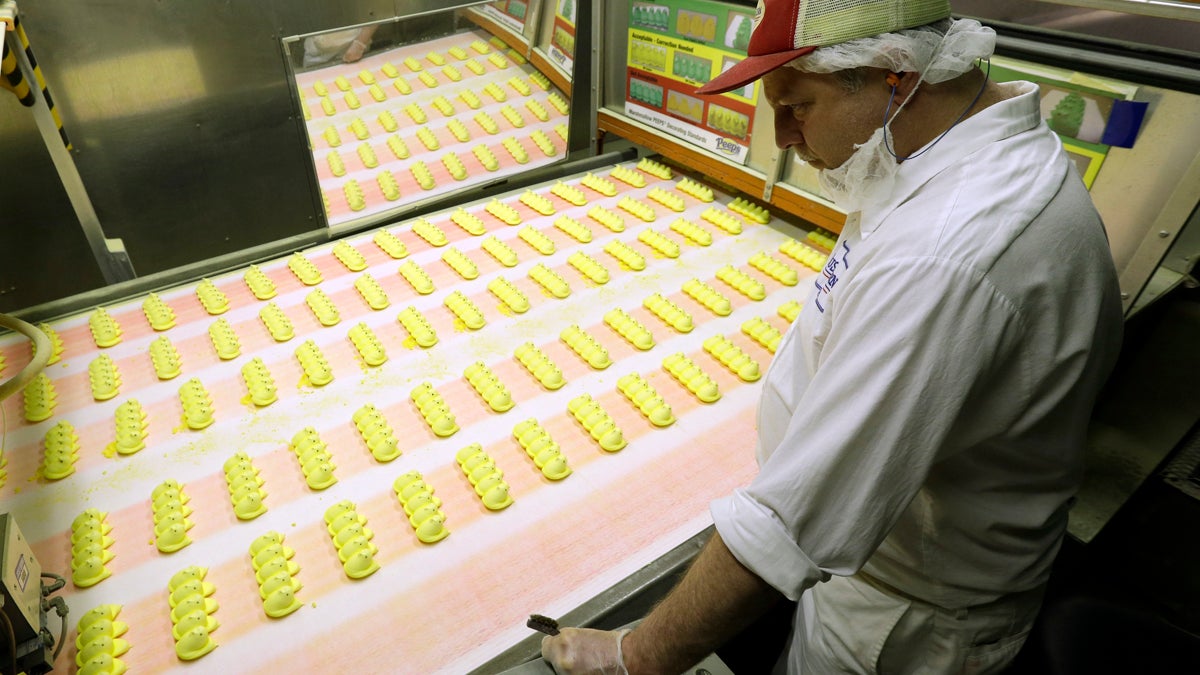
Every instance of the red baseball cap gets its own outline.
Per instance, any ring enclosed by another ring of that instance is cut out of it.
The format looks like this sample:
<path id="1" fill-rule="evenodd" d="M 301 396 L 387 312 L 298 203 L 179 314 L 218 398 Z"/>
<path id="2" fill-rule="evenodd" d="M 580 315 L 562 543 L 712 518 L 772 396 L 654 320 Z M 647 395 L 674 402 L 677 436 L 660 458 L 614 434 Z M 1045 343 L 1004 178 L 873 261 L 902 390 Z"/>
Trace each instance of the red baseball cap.
<path id="1" fill-rule="evenodd" d="M 701 95 L 719 94 L 742 87 L 781 66 L 820 47 L 926 24 L 949 17 L 951 12 L 948 0 L 912 0 L 904 1 L 872 0 L 759 0 L 745 58 L 694 92 Z"/>

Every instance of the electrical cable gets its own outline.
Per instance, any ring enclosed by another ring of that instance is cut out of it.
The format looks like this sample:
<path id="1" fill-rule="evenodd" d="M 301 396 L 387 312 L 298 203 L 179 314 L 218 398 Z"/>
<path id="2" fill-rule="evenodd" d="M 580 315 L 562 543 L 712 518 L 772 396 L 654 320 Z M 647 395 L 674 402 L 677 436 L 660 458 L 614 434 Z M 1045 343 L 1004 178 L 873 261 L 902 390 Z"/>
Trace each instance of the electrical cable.
<path id="1" fill-rule="evenodd" d="M 45 586 L 42 587 L 42 592 L 43 596 L 48 596 L 51 594 L 64 587 L 66 583 L 66 579 L 62 576 L 55 573 L 42 571 L 41 577 L 54 579 L 55 583 L 49 587 Z"/>
<path id="2" fill-rule="evenodd" d="M 895 153 L 888 142 L 887 131 L 887 122 L 896 95 L 896 84 L 892 85 L 891 95 L 883 116 L 884 130 L 883 138 L 885 149 L 899 162 L 904 161 L 918 157 L 926 152 L 939 142 L 956 126 L 961 122 L 980 99 L 985 89 L 990 76 L 990 58 L 986 58 L 987 70 L 984 74 L 983 81 L 977 93 L 970 103 L 955 121 L 932 142 L 919 152 L 902 158 Z M 889 79 L 889 84 L 893 80 Z"/>
<path id="3" fill-rule="evenodd" d="M 31 381 L 44 369 L 53 353 L 52 344 L 46 334 L 35 326 L 24 321 L 8 315 L 0 313 L 0 328 L 7 328 L 22 333 L 33 341 L 35 351 L 31 362 L 11 379 L 0 383 L 0 402 L 16 391 L 22 388 Z"/>
<path id="4" fill-rule="evenodd" d="M 53 346 L 46 334 L 35 326 L 19 319 L 0 313 L 0 328 L 7 328 L 22 333 L 33 341 L 34 354 L 29 364 L 9 380 L 0 382 L 0 420 L 3 424 L 0 434 L 0 466 L 3 462 L 7 431 L 7 418 L 3 403 L 6 398 L 32 381 L 46 366 L 53 353 Z"/>
<path id="5" fill-rule="evenodd" d="M 69 609 L 63 597 L 59 596 L 54 598 L 48 603 L 43 599 L 43 611 L 47 611 L 52 605 L 60 619 L 60 633 L 59 640 L 54 652 L 51 663 L 56 663 L 66 641 L 67 625 L 67 617 L 69 613 Z M 64 577 L 55 573 L 41 572 L 42 577 L 56 580 L 51 586 L 42 586 L 42 594 L 44 598 L 65 586 L 66 582 Z"/>
<path id="6" fill-rule="evenodd" d="M 60 619 L 60 633 L 58 642 L 51 660 L 51 664 L 57 662 L 59 656 L 66 642 L 67 626 L 67 617 L 69 610 L 63 597 L 59 596 L 54 598 L 49 604 L 55 608 L 56 613 Z"/>

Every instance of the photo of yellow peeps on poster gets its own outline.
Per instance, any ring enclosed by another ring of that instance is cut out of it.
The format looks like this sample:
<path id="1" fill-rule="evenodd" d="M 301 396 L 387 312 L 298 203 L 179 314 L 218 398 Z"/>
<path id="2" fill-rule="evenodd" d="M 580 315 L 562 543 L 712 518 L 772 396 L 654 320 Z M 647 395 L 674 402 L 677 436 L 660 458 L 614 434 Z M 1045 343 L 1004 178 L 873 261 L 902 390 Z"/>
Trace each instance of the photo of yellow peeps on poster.
<path id="1" fill-rule="evenodd" d="M 753 18 L 748 7 L 709 0 L 663 0 L 654 2 L 633 2 L 630 7 L 627 63 L 626 114 L 666 134 L 692 143 L 738 163 L 745 163 L 748 154 L 758 83 L 753 83 L 718 96 L 703 97 L 695 95 L 694 91 L 745 58 Z"/>
<path id="2" fill-rule="evenodd" d="M 1086 76 L 1080 73 L 1016 62 L 993 56 L 988 77 L 1000 82 L 1023 80 L 1039 85 L 1041 100 L 1041 113 L 1048 126 L 1060 137 L 1067 152 L 1074 162 L 1086 186 L 1090 190 L 1101 168 L 1110 146 L 1103 142 L 1116 102 L 1132 100 L 1137 88 L 1126 83 Z"/>

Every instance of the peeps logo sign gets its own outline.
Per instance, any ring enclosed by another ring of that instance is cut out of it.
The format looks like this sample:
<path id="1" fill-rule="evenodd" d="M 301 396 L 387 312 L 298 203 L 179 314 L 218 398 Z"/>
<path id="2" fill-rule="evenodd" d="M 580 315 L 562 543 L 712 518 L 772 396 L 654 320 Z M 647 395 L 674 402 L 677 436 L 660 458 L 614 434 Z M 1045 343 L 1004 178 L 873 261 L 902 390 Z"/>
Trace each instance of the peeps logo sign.
<path id="1" fill-rule="evenodd" d="M 717 151 L 730 156 L 737 157 L 743 152 L 744 148 L 740 145 L 727 138 L 718 137 L 716 140 L 716 149 Z"/>

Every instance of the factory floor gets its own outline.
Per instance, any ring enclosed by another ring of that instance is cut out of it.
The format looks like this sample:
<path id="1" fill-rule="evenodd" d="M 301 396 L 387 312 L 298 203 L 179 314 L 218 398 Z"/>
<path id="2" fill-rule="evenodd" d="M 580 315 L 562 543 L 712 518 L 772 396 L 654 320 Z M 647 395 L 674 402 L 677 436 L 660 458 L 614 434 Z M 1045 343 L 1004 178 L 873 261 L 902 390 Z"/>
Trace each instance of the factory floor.
<path id="1" fill-rule="evenodd" d="M 1060 554 L 1038 625 L 1010 673 L 1014 675 L 1104 675 L 1109 674 L 1170 675 L 1200 672 L 1200 537 L 1200 501 L 1154 478 L 1150 479 L 1096 538 L 1086 546 L 1070 540 Z"/>
<path id="2" fill-rule="evenodd" d="M 1041 615 L 1025 647 L 1005 675 L 1168 675 L 1200 672 L 1200 470 L 1193 461 L 1183 471 L 1190 494 L 1165 479 L 1168 467 L 1177 478 L 1181 459 L 1200 457 L 1200 289 L 1180 289 L 1129 320 L 1122 357 L 1099 400 L 1094 422 L 1112 455 L 1154 457 L 1150 470 L 1137 473 L 1118 507 L 1086 539 L 1068 537 L 1056 561 Z M 782 607 L 717 652 L 735 674 L 769 673 L 788 632 L 790 607 Z M 1089 471 L 1106 472 L 1110 467 L 1089 467 Z"/>
<path id="3" fill-rule="evenodd" d="M 1181 288 L 1128 321 L 1122 357 L 1098 403 L 1092 426 L 1105 428 L 1105 438 L 1126 439 L 1110 443 L 1117 455 L 1145 454 L 1153 445 L 1170 444 L 1130 495 L 1087 543 L 1069 537 L 1056 561 L 1042 614 L 1023 652 L 1009 672 L 1014 675 L 1136 674 L 1200 673 L 1200 449 L 1200 290 Z"/>

